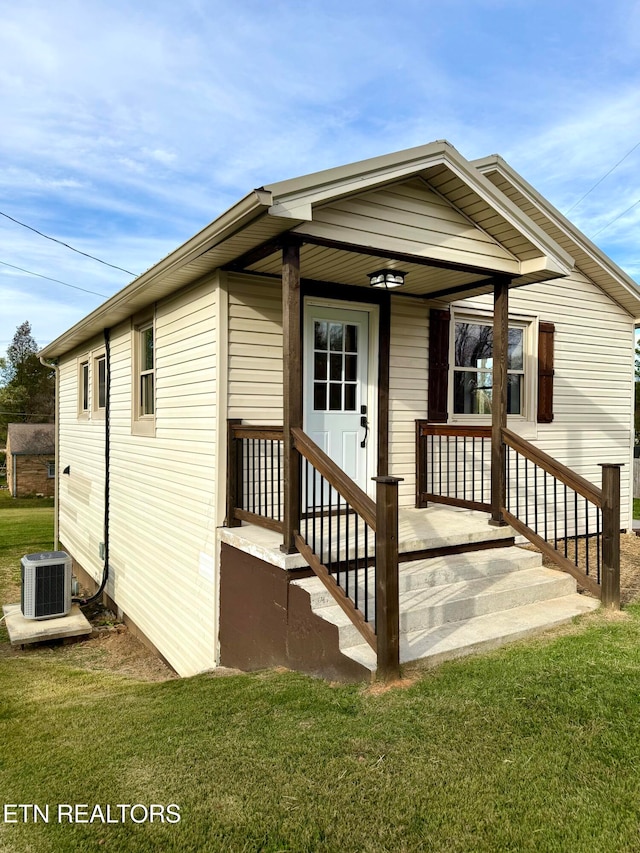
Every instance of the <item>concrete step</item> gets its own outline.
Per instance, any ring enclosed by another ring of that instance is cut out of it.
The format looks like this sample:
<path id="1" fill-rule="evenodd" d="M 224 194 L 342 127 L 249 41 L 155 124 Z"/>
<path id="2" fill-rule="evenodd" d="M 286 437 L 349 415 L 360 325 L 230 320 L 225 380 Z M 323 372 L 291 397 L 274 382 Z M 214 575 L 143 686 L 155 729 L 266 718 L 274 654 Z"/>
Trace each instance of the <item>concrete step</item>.
<path id="1" fill-rule="evenodd" d="M 539 553 L 512 546 L 510 547 L 484 550 L 411 561 L 399 565 L 399 590 L 401 594 L 408 591 L 457 583 L 470 580 L 494 577 L 512 572 L 541 566 L 542 558 Z M 295 582 L 309 593 L 313 610 L 331 606 L 335 603 L 331 594 L 317 577 L 313 577 Z M 363 600 L 365 587 L 364 572 L 359 572 L 359 598 Z M 371 567 L 367 573 L 368 590 L 373 590 L 374 572 Z"/>
<path id="2" fill-rule="evenodd" d="M 400 633 L 405 634 L 417 630 L 436 627 L 451 622 L 457 622 L 522 606 L 575 593 L 577 584 L 570 575 L 542 567 L 537 567 L 433 587 L 427 587 L 405 591 L 400 594 Z M 345 612 L 336 603 L 322 608 L 314 609 L 315 614 L 338 626 L 341 650 L 360 644 L 363 638 Z M 373 620 L 373 599 L 369 599 L 369 620 Z"/>
<path id="3" fill-rule="evenodd" d="M 424 661 L 426 665 L 436 665 L 447 660 L 490 649 L 537 633 L 571 620 L 575 617 L 594 610 L 599 606 L 599 600 L 575 593 L 548 600 L 524 605 L 500 612 L 487 614 L 456 622 L 449 622 L 435 627 L 416 630 L 401 635 L 400 650 L 401 663 Z M 376 670 L 375 654 L 369 645 L 361 642 L 343 650 L 343 654 L 357 661 L 372 672 Z"/>

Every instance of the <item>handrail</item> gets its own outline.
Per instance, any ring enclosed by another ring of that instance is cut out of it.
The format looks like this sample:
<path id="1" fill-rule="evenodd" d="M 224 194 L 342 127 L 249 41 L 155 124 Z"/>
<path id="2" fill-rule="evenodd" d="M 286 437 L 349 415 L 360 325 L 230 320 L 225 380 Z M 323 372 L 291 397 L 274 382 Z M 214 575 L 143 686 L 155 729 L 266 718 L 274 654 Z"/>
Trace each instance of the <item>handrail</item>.
<path id="1" fill-rule="evenodd" d="M 561 481 L 600 508 L 602 507 L 603 495 L 602 489 L 595 486 L 587 480 L 528 441 L 507 428 L 503 428 L 502 433 L 505 443 Z"/>
<path id="2" fill-rule="evenodd" d="M 376 504 L 348 475 L 299 428 L 291 428 L 294 446 L 316 469 L 349 503 L 371 528 L 376 531 Z"/>
<path id="3" fill-rule="evenodd" d="M 295 544 L 310 566 L 376 654 L 378 677 L 397 678 L 399 670 L 398 513 L 398 485 L 400 478 L 385 476 L 373 478 L 377 484 L 375 502 L 299 428 L 292 427 L 291 434 L 293 448 L 305 462 L 304 480 L 308 493 L 310 485 L 313 502 L 313 513 L 304 515 L 304 529 L 295 534 Z M 316 474 L 320 479 L 320 505 L 318 513 L 316 502 Z M 336 503 L 332 506 L 332 489 L 337 495 Z M 373 603 L 374 625 L 369 620 Z M 329 487 L 325 504 L 325 480 Z"/>
<path id="4" fill-rule="evenodd" d="M 417 420 L 419 432 L 424 435 L 461 436 L 491 438 L 492 431 L 491 426 L 478 425 L 438 424 L 433 424 L 423 420 Z"/>
<path id="5" fill-rule="evenodd" d="M 233 438 L 240 439 L 244 438 L 266 440 L 284 440 L 284 432 L 283 427 L 277 426 L 265 426 L 241 424 L 240 425 L 230 422 L 230 428 Z"/>

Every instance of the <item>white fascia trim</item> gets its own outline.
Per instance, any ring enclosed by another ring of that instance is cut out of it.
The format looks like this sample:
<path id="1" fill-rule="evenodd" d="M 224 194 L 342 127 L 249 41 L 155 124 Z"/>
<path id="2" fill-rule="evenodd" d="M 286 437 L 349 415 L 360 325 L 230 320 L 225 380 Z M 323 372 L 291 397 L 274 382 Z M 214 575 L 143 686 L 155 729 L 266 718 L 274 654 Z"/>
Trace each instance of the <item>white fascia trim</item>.
<path id="1" fill-rule="evenodd" d="M 540 250 L 543 257 L 526 262 L 527 272 L 544 270 L 561 275 L 568 275 L 574 267 L 574 259 L 556 243 L 453 147 L 445 140 L 398 153 L 320 172 L 304 177 L 265 186 L 274 196 L 274 204 L 270 211 L 275 215 L 312 220 L 312 206 L 360 192 L 387 183 L 392 183 L 436 165 L 443 165 L 459 178 L 488 205 L 492 208 Z"/>
<path id="2" fill-rule="evenodd" d="M 99 319 L 105 327 L 111 326 L 110 316 L 114 310 L 122 307 L 151 283 L 184 266 L 240 230 L 260 215 L 268 210 L 272 203 L 272 195 L 263 189 L 253 191 L 182 245 L 138 277 L 42 350 L 40 356 L 45 358 L 65 352 L 65 342 L 82 332 L 83 328 L 92 329 Z"/>

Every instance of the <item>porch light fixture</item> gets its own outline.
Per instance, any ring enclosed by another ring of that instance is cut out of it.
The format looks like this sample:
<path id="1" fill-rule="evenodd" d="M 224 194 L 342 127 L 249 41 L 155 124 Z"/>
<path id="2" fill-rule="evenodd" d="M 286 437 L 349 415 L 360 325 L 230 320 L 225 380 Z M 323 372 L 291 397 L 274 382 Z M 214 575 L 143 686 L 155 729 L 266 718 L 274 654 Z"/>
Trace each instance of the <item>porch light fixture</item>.
<path id="1" fill-rule="evenodd" d="M 382 269 L 369 274 L 370 282 L 370 286 L 379 288 L 392 289 L 400 287 L 404 285 L 405 273 L 399 270 L 387 269 Z"/>

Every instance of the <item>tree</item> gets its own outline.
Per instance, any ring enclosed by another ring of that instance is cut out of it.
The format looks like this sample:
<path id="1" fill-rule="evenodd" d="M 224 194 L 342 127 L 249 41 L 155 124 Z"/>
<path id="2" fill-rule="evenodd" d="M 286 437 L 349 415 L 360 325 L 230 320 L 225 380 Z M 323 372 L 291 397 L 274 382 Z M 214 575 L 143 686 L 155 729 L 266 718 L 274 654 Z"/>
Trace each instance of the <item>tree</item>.
<path id="1" fill-rule="evenodd" d="M 41 363 L 38 357 L 38 346 L 32 335 L 30 323 L 26 321 L 17 328 L 5 358 L 0 359 L 0 442 L 4 443 L 6 439 L 7 425 L 14 422 L 45 423 L 53 421 L 55 409 L 55 372 Z"/>

